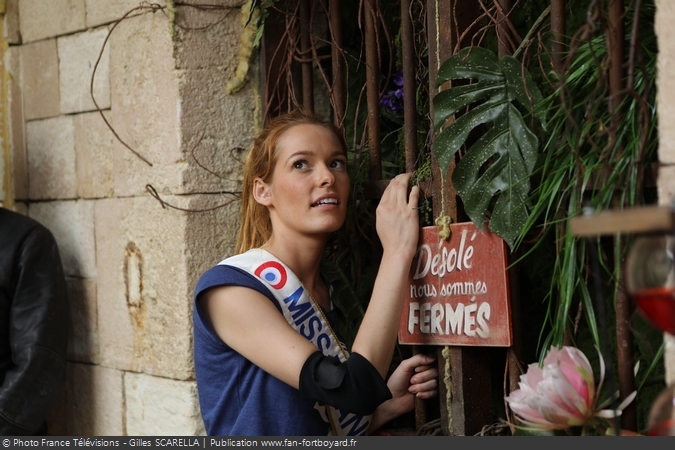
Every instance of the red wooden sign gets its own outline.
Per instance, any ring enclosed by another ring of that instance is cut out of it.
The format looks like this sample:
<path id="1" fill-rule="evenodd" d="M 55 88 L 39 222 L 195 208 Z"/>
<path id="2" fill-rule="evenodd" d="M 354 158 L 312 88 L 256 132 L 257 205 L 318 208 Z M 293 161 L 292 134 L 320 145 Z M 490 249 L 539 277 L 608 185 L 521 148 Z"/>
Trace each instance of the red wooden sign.
<path id="1" fill-rule="evenodd" d="M 447 242 L 438 237 L 438 227 L 426 227 L 422 229 L 417 252 L 413 260 L 407 286 L 405 303 L 399 329 L 399 343 L 404 344 L 424 344 L 466 346 L 508 346 L 512 345 L 511 318 L 507 272 L 507 255 L 504 241 L 490 232 L 486 225 L 481 233 L 473 223 L 451 224 L 451 237 Z"/>

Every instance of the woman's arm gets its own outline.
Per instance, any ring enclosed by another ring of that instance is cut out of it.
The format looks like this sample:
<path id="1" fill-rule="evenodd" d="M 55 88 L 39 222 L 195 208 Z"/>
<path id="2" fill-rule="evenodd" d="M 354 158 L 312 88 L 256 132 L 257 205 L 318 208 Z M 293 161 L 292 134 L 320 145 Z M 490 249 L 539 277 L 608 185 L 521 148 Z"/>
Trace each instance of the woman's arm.
<path id="1" fill-rule="evenodd" d="M 383 248 L 383 256 L 375 282 L 372 296 L 352 349 L 369 360 L 382 376 L 386 377 L 393 353 L 402 310 L 404 294 L 412 259 L 416 251 L 419 237 L 418 208 L 419 188 L 415 185 L 408 196 L 408 184 L 412 174 L 408 173 L 394 177 L 385 191 L 377 209 L 376 226 Z"/>
<path id="2" fill-rule="evenodd" d="M 299 375 L 304 364 L 311 354 L 318 351 L 317 347 L 294 330 L 269 299 L 260 293 L 249 288 L 237 286 L 223 286 L 206 291 L 199 300 L 199 304 L 207 316 L 215 332 L 222 341 L 266 372 L 297 389 L 299 385 Z"/>

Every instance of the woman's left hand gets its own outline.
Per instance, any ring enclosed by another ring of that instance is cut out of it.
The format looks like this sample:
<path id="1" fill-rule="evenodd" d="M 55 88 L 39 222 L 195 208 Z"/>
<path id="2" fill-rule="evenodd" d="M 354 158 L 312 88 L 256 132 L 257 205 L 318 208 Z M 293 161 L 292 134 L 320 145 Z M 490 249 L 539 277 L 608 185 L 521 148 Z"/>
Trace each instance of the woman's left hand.
<path id="1" fill-rule="evenodd" d="M 426 399 L 434 397 L 438 395 L 438 371 L 435 365 L 436 357 L 419 354 L 401 362 L 388 380 L 387 385 L 392 393 L 393 400 L 399 399 L 399 403 L 403 406 L 401 414 L 409 411 L 414 408 L 414 398 Z"/>
<path id="2" fill-rule="evenodd" d="M 393 398 L 380 405 L 374 415 L 370 430 L 375 430 L 389 421 L 398 416 L 414 409 L 415 398 L 426 399 L 438 396 L 438 371 L 435 365 L 436 357 L 418 354 L 401 362 L 388 380 L 387 385 L 391 392 Z"/>

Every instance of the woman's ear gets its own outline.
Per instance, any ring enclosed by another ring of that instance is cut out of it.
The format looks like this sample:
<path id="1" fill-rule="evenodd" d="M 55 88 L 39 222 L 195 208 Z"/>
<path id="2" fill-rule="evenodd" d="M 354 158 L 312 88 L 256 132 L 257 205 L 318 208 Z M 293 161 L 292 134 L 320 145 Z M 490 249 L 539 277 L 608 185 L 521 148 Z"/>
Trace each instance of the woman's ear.
<path id="1" fill-rule="evenodd" d="M 256 177 L 253 181 L 253 196 L 256 202 L 264 206 L 269 206 L 271 203 L 272 193 L 269 185 L 260 178 Z"/>

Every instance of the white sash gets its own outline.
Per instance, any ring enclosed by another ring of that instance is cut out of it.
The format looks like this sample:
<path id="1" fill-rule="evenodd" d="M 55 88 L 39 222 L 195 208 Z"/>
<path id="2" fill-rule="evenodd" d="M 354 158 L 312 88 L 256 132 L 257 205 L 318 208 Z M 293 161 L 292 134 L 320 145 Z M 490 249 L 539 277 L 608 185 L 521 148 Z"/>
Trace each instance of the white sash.
<path id="1" fill-rule="evenodd" d="M 318 347 L 324 355 L 336 357 L 342 362 L 346 361 L 343 354 L 348 354 L 342 343 L 334 339 L 328 324 L 324 321 L 323 316 L 316 308 L 310 297 L 302 284 L 295 274 L 279 260 L 270 253 L 262 249 L 252 249 L 245 253 L 225 259 L 218 265 L 227 265 L 239 268 L 261 280 L 268 288 L 280 307 L 284 316 L 293 329 Z M 329 405 L 324 405 L 317 402 L 314 407 L 331 427 L 330 435 L 344 436 L 353 435 L 365 435 L 371 422 L 371 416 L 363 416 L 341 411 Z"/>

